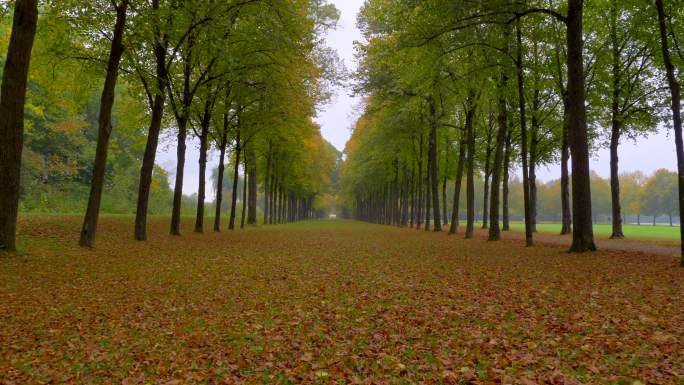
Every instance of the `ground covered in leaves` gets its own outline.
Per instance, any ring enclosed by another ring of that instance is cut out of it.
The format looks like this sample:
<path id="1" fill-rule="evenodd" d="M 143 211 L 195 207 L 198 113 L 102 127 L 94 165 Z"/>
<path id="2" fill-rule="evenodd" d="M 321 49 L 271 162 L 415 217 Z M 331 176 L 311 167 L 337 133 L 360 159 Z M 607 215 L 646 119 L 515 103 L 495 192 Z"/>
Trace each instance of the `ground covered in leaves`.
<path id="1" fill-rule="evenodd" d="M 583 255 L 568 255 L 564 248 L 542 247 L 525 248 L 519 239 L 495 243 L 420 231 L 343 221 L 321 221 L 220 233 L 192 234 L 189 222 L 182 238 L 167 236 L 167 220 L 153 220 L 150 242 L 133 242 L 130 218 L 104 219 L 97 249 L 86 251 L 75 246 L 80 218 L 25 218 L 20 225 L 23 255 L 0 258 L 0 383 L 80 383 L 173 384 L 196 383 L 343 383 L 610 384 L 684 384 L 684 269 L 678 268 L 676 258 L 631 252 L 607 251 Z"/>

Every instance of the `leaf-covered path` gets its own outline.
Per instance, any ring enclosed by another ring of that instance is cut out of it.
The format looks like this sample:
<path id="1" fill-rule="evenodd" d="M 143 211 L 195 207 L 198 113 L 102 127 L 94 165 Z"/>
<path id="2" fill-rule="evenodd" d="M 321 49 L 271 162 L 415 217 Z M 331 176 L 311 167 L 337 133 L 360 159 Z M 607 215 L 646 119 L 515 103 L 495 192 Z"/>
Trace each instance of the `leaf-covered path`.
<path id="1" fill-rule="evenodd" d="M 544 247 L 524 248 L 518 240 L 495 243 L 405 229 L 343 221 L 320 221 L 231 232 L 167 236 L 167 220 L 153 221 L 150 242 L 131 242 L 130 219 L 104 219 L 97 249 L 89 251 L 74 246 L 80 219 L 52 217 L 22 220 L 20 234 L 26 255 L 0 259 L 0 383 L 305 383 L 566 383 L 684 383 L 684 269 L 677 268 L 676 258 L 614 251 L 572 256 L 560 248 Z"/>

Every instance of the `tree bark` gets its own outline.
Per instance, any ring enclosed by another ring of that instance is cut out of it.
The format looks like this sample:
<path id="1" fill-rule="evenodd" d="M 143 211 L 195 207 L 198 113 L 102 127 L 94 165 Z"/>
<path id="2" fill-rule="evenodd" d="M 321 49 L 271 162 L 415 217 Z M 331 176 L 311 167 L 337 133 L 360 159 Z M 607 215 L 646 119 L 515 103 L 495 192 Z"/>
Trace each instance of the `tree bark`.
<path id="1" fill-rule="evenodd" d="M 16 251 L 16 225 L 17 221 L 20 189 L 21 158 L 23 146 L 24 112 L 28 72 L 38 15 L 36 0 L 17 0 L 15 4 L 12 28 L 0 91 L 0 136 L 0 182 L 0 250 Z"/>
<path id="2" fill-rule="evenodd" d="M 564 111 L 562 132 L 561 145 L 561 181 L 560 179 L 561 195 L 562 223 L 561 235 L 570 234 L 572 231 L 572 219 L 570 205 L 570 179 L 568 165 L 570 159 L 569 144 L 569 124 L 570 118 L 568 114 L 568 102 L 567 95 L 563 96 L 564 106 Z"/>
<path id="3" fill-rule="evenodd" d="M 517 41 L 516 50 L 516 63 L 518 90 L 518 94 L 521 134 L 521 151 L 523 178 L 523 192 L 524 206 L 525 228 L 525 238 L 527 246 L 533 246 L 532 223 L 530 201 L 529 172 L 528 163 L 528 142 L 525 99 L 524 82 L 524 77 L 522 47 L 522 33 L 520 25 L 520 21 L 518 18 L 516 28 Z"/>
<path id="4" fill-rule="evenodd" d="M 661 49 L 669 87 L 671 95 L 671 107 L 673 118 L 673 124 L 677 157 L 678 175 L 678 192 L 680 221 L 684 220 L 684 148 L 682 136 L 681 97 L 681 93 L 680 84 L 675 75 L 675 69 L 670 56 L 667 28 L 663 0 L 655 0 L 658 17 L 659 28 L 661 43 Z M 680 265 L 684 268 L 684 224 L 680 224 L 681 254 Z"/>
<path id="5" fill-rule="evenodd" d="M 454 234 L 456 233 L 459 225 L 460 197 L 463 172 L 466 155 L 466 150 L 467 134 L 466 129 L 462 130 L 461 137 L 459 141 L 459 152 L 454 185 L 454 192 L 451 223 L 449 233 Z"/>
<path id="6" fill-rule="evenodd" d="M 98 121 L 98 136 L 88 203 L 81 231 L 79 245 L 87 247 L 93 247 L 95 243 L 101 201 L 105 177 L 109 142 L 112 130 L 112 110 L 115 99 L 115 90 L 120 62 L 124 51 L 123 40 L 128 0 L 123 0 L 121 4 L 116 6 L 116 19 L 103 90 L 100 100 L 100 107 Z"/>
<path id="7" fill-rule="evenodd" d="M 247 158 L 246 145 L 243 149 L 243 170 L 244 168 L 243 177 L 242 202 L 242 208 L 241 217 L 240 228 L 243 229 L 245 225 L 247 204 L 247 199 L 248 199 L 247 195 L 249 174 L 247 170 L 248 170 L 248 163 Z"/>
<path id="8" fill-rule="evenodd" d="M 610 36 L 612 52 L 612 83 L 611 124 L 610 155 L 610 176 L 611 198 L 612 220 L 612 230 L 611 239 L 619 239 L 624 238 L 622 227 L 622 219 L 620 199 L 619 173 L 618 166 L 618 149 L 621 133 L 620 99 L 621 95 L 620 50 L 617 34 L 617 21 L 618 17 L 617 0 L 611 1 L 610 24 Z"/>
<path id="9" fill-rule="evenodd" d="M 221 209 L 223 194 L 223 184 L 225 168 L 225 157 L 228 139 L 227 136 L 229 126 L 228 121 L 228 113 L 223 113 L 223 131 L 221 132 L 219 161 L 216 191 L 215 207 L 214 228 L 214 232 L 220 232 Z"/>
<path id="10" fill-rule="evenodd" d="M 417 182 L 418 200 L 416 228 L 420 230 L 422 223 L 423 195 L 423 166 L 423 134 L 421 131 L 419 145 L 418 168 L 418 178 Z"/>
<path id="11" fill-rule="evenodd" d="M 469 239 L 474 237 L 475 204 L 474 177 L 475 144 L 474 117 L 476 110 L 475 91 L 471 89 L 469 92 L 467 99 L 467 108 L 465 125 L 467 140 L 467 183 L 466 190 L 467 206 L 467 220 L 465 237 Z"/>
<path id="12" fill-rule="evenodd" d="M 155 161 L 156 153 L 165 104 L 165 95 L 167 76 L 167 70 L 166 63 L 168 43 L 168 36 L 160 32 L 155 28 L 155 37 L 153 45 L 153 49 L 155 58 L 156 74 L 156 88 L 151 106 L 152 113 L 145 150 L 144 152 L 140 175 L 138 196 L 136 212 L 134 236 L 136 240 L 143 241 L 147 239 L 146 224 L 150 190 Z M 152 6 L 154 10 L 159 10 L 159 0 L 152 0 Z"/>
<path id="13" fill-rule="evenodd" d="M 248 181 L 248 204 L 247 223 L 250 225 L 257 225 L 257 166 L 255 150 L 253 146 L 249 146 L 249 151 L 245 155 L 245 159 L 249 158 L 248 163 L 247 172 L 249 176 Z"/>
<path id="14" fill-rule="evenodd" d="M 204 112 L 201 123 L 201 129 L 199 137 L 200 141 L 199 170 L 199 179 L 197 205 L 195 227 L 194 232 L 203 233 L 205 197 L 206 187 L 206 168 L 207 160 L 208 142 L 209 128 L 211 120 L 211 111 L 213 107 L 213 103 L 210 99 L 205 102 Z"/>
<path id="15" fill-rule="evenodd" d="M 508 81 L 508 76 L 505 68 L 502 69 L 498 89 L 498 115 L 497 119 L 498 125 L 494 155 L 494 162 L 492 166 L 491 184 L 490 209 L 489 215 L 490 221 L 488 240 L 492 241 L 496 241 L 501 239 L 499 223 L 499 203 L 500 191 L 499 193 L 502 163 L 504 163 L 504 151 L 508 134 L 507 107 L 505 92 Z"/>
<path id="16" fill-rule="evenodd" d="M 430 123 L 429 152 L 430 179 L 431 183 L 433 222 L 433 230 L 436 232 L 442 231 L 439 198 L 439 179 L 437 153 L 437 133 L 438 119 L 434 99 L 430 98 L 429 102 L 430 116 Z"/>
<path id="17" fill-rule="evenodd" d="M 240 158 L 242 149 L 241 148 L 240 129 L 239 124 L 236 131 L 235 157 L 233 172 L 233 183 L 232 190 L 231 207 L 229 223 L 229 230 L 235 230 L 235 224 L 237 205 L 238 184 L 239 180 L 239 172 Z"/>
<path id="18" fill-rule="evenodd" d="M 569 104 L 568 112 L 570 117 L 569 136 L 569 141 L 572 158 L 572 205 L 573 227 L 573 239 L 570 252 L 582 252 L 596 250 L 593 236 L 589 158 L 586 116 L 585 95 L 585 82 L 583 56 L 583 28 L 582 24 L 583 14 L 583 0 L 568 0 L 567 31 L 568 100 Z"/>
<path id="19" fill-rule="evenodd" d="M 510 164 L 511 150 L 512 152 L 511 143 L 511 138 L 512 134 L 510 129 L 507 129 L 508 133 L 506 137 L 503 171 L 502 203 L 502 231 L 510 231 L 509 201 L 509 180 Z"/>

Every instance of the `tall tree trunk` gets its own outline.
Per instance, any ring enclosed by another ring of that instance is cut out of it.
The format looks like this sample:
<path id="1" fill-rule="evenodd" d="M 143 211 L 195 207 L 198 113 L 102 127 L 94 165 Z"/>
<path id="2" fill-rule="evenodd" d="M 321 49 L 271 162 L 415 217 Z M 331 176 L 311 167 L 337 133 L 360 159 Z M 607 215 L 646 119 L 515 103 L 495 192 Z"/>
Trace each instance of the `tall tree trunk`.
<path id="1" fill-rule="evenodd" d="M 610 37 L 612 49 L 612 84 L 613 88 L 611 108 L 611 128 L 610 151 L 610 177 L 611 197 L 612 219 L 612 230 L 611 239 L 619 239 L 624 238 L 622 227 L 622 218 L 620 200 L 619 173 L 618 164 L 619 160 L 618 155 L 618 149 L 621 132 L 620 99 L 621 95 L 620 52 L 617 27 L 618 15 L 617 0 L 611 1 L 610 22 Z"/>
<path id="2" fill-rule="evenodd" d="M 247 158 L 246 145 L 243 149 L 243 178 L 242 201 L 242 208 L 241 217 L 240 228 L 243 229 L 245 225 L 247 204 L 247 199 L 248 199 L 247 195 L 249 174 L 248 169 L 248 163 Z"/>
<path id="3" fill-rule="evenodd" d="M 249 151 L 245 155 L 245 159 L 249 158 L 247 171 L 249 176 L 248 181 L 248 204 L 247 223 L 250 225 L 257 225 L 257 165 L 256 154 L 253 146 L 249 146 Z"/>
<path id="4" fill-rule="evenodd" d="M 410 200 L 410 215 L 409 213 L 410 221 L 410 227 L 413 228 L 415 223 L 416 196 L 416 187 L 415 172 L 415 168 L 412 163 L 412 167 L 410 179 L 410 189 L 411 193 Z"/>
<path id="5" fill-rule="evenodd" d="M 531 227 L 533 232 L 537 232 L 536 223 L 537 225 L 537 200 L 536 168 L 538 157 L 538 149 L 540 130 L 540 125 L 538 116 L 540 107 L 539 92 L 540 92 L 538 83 L 535 79 L 532 106 L 531 128 L 530 137 L 529 168 L 530 209 Z"/>
<path id="6" fill-rule="evenodd" d="M 668 41 L 668 35 L 663 0 L 656 0 L 655 2 L 658 15 L 659 28 L 661 43 L 661 48 L 669 87 L 671 95 L 671 106 L 673 118 L 673 124 L 677 157 L 678 175 L 678 189 L 679 207 L 680 223 L 684 218 L 684 148 L 682 136 L 681 95 L 680 84 L 675 75 L 675 69 L 671 60 Z M 680 224 L 681 254 L 680 264 L 684 268 L 684 224 Z"/>
<path id="7" fill-rule="evenodd" d="M 239 172 L 240 158 L 242 149 L 241 148 L 240 129 L 239 124 L 236 131 L 236 143 L 234 152 L 235 156 L 233 172 L 233 183 L 232 190 L 231 207 L 229 223 L 229 229 L 234 231 L 235 225 L 236 214 L 237 206 L 237 199 L 239 176 Z"/>
<path id="8" fill-rule="evenodd" d="M 567 31 L 567 53 L 569 114 L 570 118 L 569 142 L 571 151 L 572 175 L 572 205 L 573 227 L 573 239 L 570 251 L 575 252 L 580 252 L 596 250 L 593 237 L 589 159 L 589 154 L 586 119 L 585 92 L 585 82 L 583 56 L 583 28 L 582 24 L 583 12 L 583 0 L 568 0 Z"/>
<path id="9" fill-rule="evenodd" d="M 201 124 L 201 129 L 199 137 L 200 141 L 199 168 L 199 179 L 198 192 L 195 227 L 194 232 L 203 233 L 204 214 L 206 183 L 206 167 L 207 161 L 208 141 L 209 129 L 211 121 L 211 109 L 213 108 L 213 104 L 211 100 L 207 100 L 205 103 L 204 111 Z"/>
<path id="10" fill-rule="evenodd" d="M 488 220 L 489 189 L 490 187 L 489 185 L 491 172 L 490 161 L 492 149 L 491 150 L 492 133 L 493 127 L 492 129 L 491 115 L 489 116 L 488 129 L 486 139 L 485 159 L 484 168 L 484 177 L 483 200 L 482 223 L 482 229 L 487 229 L 489 225 Z"/>
<path id="11" fill-rule="evenodd" d="M 166 63 L 168 44 L 168 36 L 160 33 L 155 27 L 155 36 L 153 48 L 155 58 L 156 74 L 156 89 L 154 93 L 151 109 L 152 113 L 140 174 L 137 205 L 136 212 L 134 236 L 136 240 L 143 241 L 147 239 L 146 224 L 150 190 L 155 162 L 156 153 L 165 104 L 165 95 L 167 76 L 167 70 Z M 152 7 L 155 11 L 159 9 L 159 0 L 152 0 Z"/>
<path id="12" fill-rule="evenodd" d="M 467 138 L 467 189 L 466 193 L 467 199 L 467 220 L 465 238 L 473 238 L 474 234 L 475 206 L 474 175 L 475 145 L 474 118 L 476 110 L 475 91 L 470 89 L 467 101 L 468 107 L 466 115 L 466 121 L 465 125 Z"/>
<path id="13" fill-rule="evenodd" d="M 268 218 L 270 209 L 270 203 L 269 199 L 270 191 L 270 182 L 272 162 L 272 144 L 270 139 L 268 142 L 268 149 L 266 169 L 264 181 L 264 215 L 263 222 L 265 225 L 268 224 Z"/>
<path id="14" fill-rule="evenodd" d="M 510 162 L 511 154 L 512 150 L 511 145 L 511 141 L 512 133 L 509 127 L 506 138 L 504 158 L 503 173 L 502 202 L 502 231 L 510 231 L 509 199 L 509 184 Z"/>
<path id="15" fill-rule="evenodd" d="M 423 198 L 423 146 L 423 134 L 421 131 L 419 145 L 418 168 L 418 177 L 417 184 L 418 198 L 417 217 L 417 221 L 416 228 L 420 230 L 422 222 Z"/>
<path id="16" fill-rule="evenodd" d="M 567 96 L 564 96 L 564 107 L 563 122 L 561 144 L 561 181 L 560 179 L 561 195 L 562 223 L 561 235 L 570 234 L 572 231 L 572 218 L 570 204 L 570 177 L 568 168 L 568 164 L 570 159 L 569 144 L 569 126 L 570 118 L 568 114 L 568 101 Z"/>
<path id="17" fill-rule="evenodd" d="M 507 116 L 508 113 L 505 92 L 507 86 L 508 78 L 505 67 L 501 71 L 500 80 L 497 88 L 498 94 L 498 114 L 497 119 L 498 127 L 494 155 L 494 162 L 492 166 L 491 185 L 491 200 L 489 216 L 490 222 L 488 240 L 493 241 L 500 240 L 499 213 L 500 181 L 502 165 L 504 162 L 504 151 L 506 144 L 508 127 Z"/>
<path id="18" fill-rule="evenodd" d="M 173 235 L 180 235 L 181 208 L 183 192 L 184 172 L 186 153 L 187 127 L 192 99 L 191 83 L 192 69 L 192 56 L 189 52 L 184 58 L 183 75 L 183 86 L 181 106 L 177 106 L 173 104 L 175 112 L 178 129 L 177 138 L 177 162 L 172 209 L 170 232 Z M 192 39 L 189 39 L 189 44 L 188 49 L 191 53 L 192 47 Z M 169 94 L 171 95 L 171 87 L 169 87 Z"/>
<path id="19" fill-rule="evenodd" d="M 93 247 L 95 243 L 102 194 L 106 170 L 108 148 L 112 127 L 111 119 L 113 106 L 115 98 L 115 90 L 120 62 L 124 51 L 123 38 L 125 28 L 126 14 L 128 6 L 128 0 L 123 0 L 121 4 L 116 6 L 116 19 L 112 42 L 110 50 L 105 81 L 100 101 L 100 107 L 98 121 L 98 137 L 89 197 L 86 212 L 81 231 L 79 243 L 82 246 Z"/>
<path id="20" fill-rule="evenodd" d="M 433 227 L 434 231 L 437 232 L 442 230 L 441 223 L 441 219 L 439 199 L 439 178 L 437 152 L 437 128 L 439 124 L 434 100 L 431 96 L 429 100 L 430 120 L 429 153 L 430 178 L 431 184 L 433 215 L 434 222 Z"/>
<path id="21" fill-rule="evenodd" d="M 425 231 L 430 231 L 430 225 L 431 217 L 430 219 L 431 207 L 431 185 L 432 187 L 431 180 L 431 160 L 428 155 L 427 166 L 426 178 L 425 189 Z"/>
<path id="22" fill-rule="evenodd" d="M 31 54 L 36 28 L 38 14 L 36 0 L 17 0 L 15 4 L 12 28 L 0 91 L 0 139 L 0 190 L 0 250 L 14 251 L 16 247 L 16 227 L 18 211 L 20 184 L 21 157 L 23 148 L 24 108 L 28 73 Z"/>
<path id="23" fill-rule="evenodd" d="M 453 199 L 451 223 L 449 233 L 454 235 L 457 231 L 460 220 L 459 215 L 460 197 L 463 173 L 466 154 L 467 131 L 463 129 L 461 135 L 459 142 L 459 152 L 454 185 L 454 195 Z"/>
<path id="24" fill-rule="evenodd" d="M 220 145 L 220 152 L 218 170 L 215 205 L 214 229 L 215 233 L 220 231 L 221 210 L 223 194 L 223 184 L 225 168 L 225 156 L 228 138 L 227 135 L 229 126 L 228 121 L 228 113 L 223 113 L 223 130 L 221 134 Z"/>
<path id="25" fill-rule="evenodd" d="M 442 209 L 443 207 L 442 216 L 445 226 L 448 222 L 447 215 L 448 208 L 447 197 L 447 179 L 449 168 L 449 163 L 450 143 L 448 135 L 445 138 L 445 165 L 444 174 L 442 182 Z"/>
<path id="26" fill-rule="evenodd" d="M 530 201 L 529 173 L 528 162 L 528 140 L 526 120 L 526 112 L 524 82 L 524 77 L 522 47 L 522 33 L 520 25 L 520 21 L 518 18 L 516 28 L 517 41 L 516 48 L 516 63 L 520 120 L 521 134 L 521 151 L 523 178 L 523 190 L 525 225 L 525 237 L 527 246 L 533 246 L 532 223 Z"/>

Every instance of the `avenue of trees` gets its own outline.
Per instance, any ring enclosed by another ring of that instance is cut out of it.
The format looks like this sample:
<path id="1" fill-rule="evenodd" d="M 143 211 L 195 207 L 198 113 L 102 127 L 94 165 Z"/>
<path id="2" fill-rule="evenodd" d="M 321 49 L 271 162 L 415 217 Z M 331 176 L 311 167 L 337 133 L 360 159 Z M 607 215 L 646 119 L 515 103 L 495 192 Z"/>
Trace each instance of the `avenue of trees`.
<path id="1" fill-rule="evenodd" d="M 0 60 L 3 64 L 0 115 L 0 249 L 15 250 L 18 209 L 54 207 L 85 212 L 79 244 L 92 247 L 96 240 L 99 212 L 135 212 L 135 240 L 146 240 L 148 214 L 170 214 L 170 234 L 181 235 L 181 214 L 195 214 L 194 232 L 206 231 L 205 217 L 213 217 L 213 230 L 220 231 L 224 224 L 233 229 L 239 216 L 249 224 L 293 221 L 323 214 L 330 199 L 328 191 L 338 163 L 338 152 L 324 140 L 312 119 L 317 105 L 330 97 L 330 89 L 340 77 L 339 64 L 334 52 L 323 45 L 323 34 L 337 24 L 338 10 L 324 0 L 63 0 L 57 1 L 17 0 L 0 4 Z M 193 199 L 182 195 L 186 150 L 191 138 L 199 143 L 199 183 Z M 172 137 L 176 148 L 175 186 L 170 187 L 168 175 L 155 161 L 160 137 Z M 206 181 L 214 182 L 216 194 L 213 204 L 207 205 Z M 218 153 L 218 169 L 207 170 L 209 153 Z"/>
<path id="2" fill-rule="evenodd" d="M 621 185 L 618 151 L 624 140 L 636 140 L 660 128 L 670 130 L 678 161 L 677 177 L 667 185 L 676 197 L 676 212 L 666 213 L 681 217 L 684 170 L 681 133 L 680 86 L 684 57 L 680 42 L 684 32 L 684 3 L 677 0 L 599 0 L 585 3 L 581 0 L 526 1 L 498 0 L 459 2 L 442 0 L 410 1 L 368 0 L 357 19 L 366 41 L 357 45 L 360 67 L 356 74 L 356 92 L 364 96 L 364 108 L 345 150 L 347 158 L 341 173 L 342 201 L 349 214 L 365 220 L 438 231 L 445 229 L 454 234 L 459 226 L 459 209 L 465 201 L 465 237 L 472 237 L 476 220 L 482 219 L 491 241 L 500 239 L 501 231 L 508 228 L 513 198 L 522 201 L 527 245 L 532 245 L 539 205 L 540 186 L 536 174 L 540 165 L 561 164 L 556 196 L 564 233 L 572 233 L 571 252 L 594 251 L 592 192 L 595 178 L 589 170 L 589 154 L 598 147 L 610 147 L 610 176 L 607 195 L 614 238 L 623 238 L 622 219 L 625 215 L 662 211 L 662 207 L 651 207 L 650 192 L 638 200 L 645 207 L 625 207 L 624 201 L 634 184 L 647 191 L 645 178 L 628 186 Z M 515 167 L 522 171 L 521 197 L 511 197 Z M 481 213 L 475 210 L 476 195 L 482 195 Z M 476 192 L 476 180 L 483 180 Z"/>

